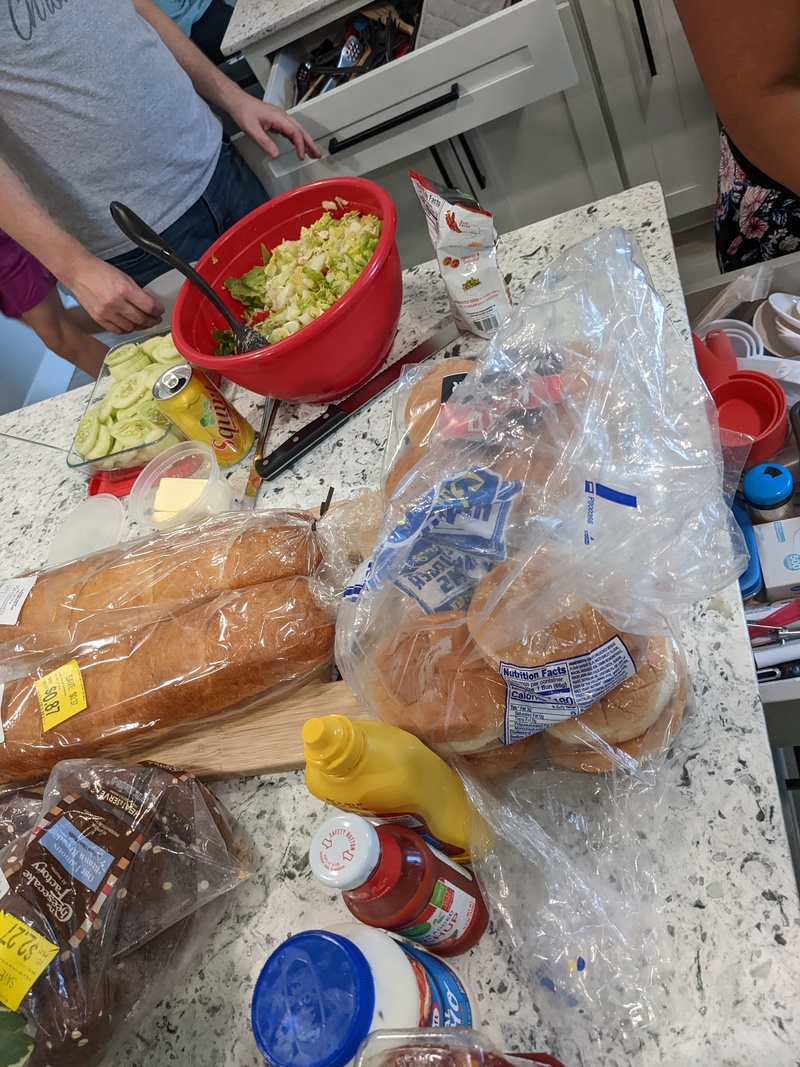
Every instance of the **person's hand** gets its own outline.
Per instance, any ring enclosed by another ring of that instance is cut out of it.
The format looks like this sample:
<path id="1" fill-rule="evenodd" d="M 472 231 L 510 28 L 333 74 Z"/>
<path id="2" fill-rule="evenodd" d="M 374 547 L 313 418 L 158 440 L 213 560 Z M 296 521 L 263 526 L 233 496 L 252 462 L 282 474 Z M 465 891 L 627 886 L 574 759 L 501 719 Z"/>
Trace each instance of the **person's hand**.
<path id="1" fill-rule="evenodd" d="M 321 152 L 303 126 L 281 108 L 257 99 L 240 90 L 232 101 L 226 105 L 226 109 L 242 131 L 252 137 L 271 159 L 275 159 L 281 154 L 273 139 L 267 135 L 267 131 L 273 130 L 282 134 L 293 142 L 298 158 L 302 161 L 307 156 L 315 159 L 321 157 Z"/>
<path id="2" fill-rule="evenodd" d="M 74 265 L 69 276 L 62 279 L 91 317 L 104 329 L 113 333 L 122 334 L 157 325 L 163 317 L 164 307 L 157 299 L 141 288 L 127 275 L 115 267 L 91 255 L 87 255 Z"/>

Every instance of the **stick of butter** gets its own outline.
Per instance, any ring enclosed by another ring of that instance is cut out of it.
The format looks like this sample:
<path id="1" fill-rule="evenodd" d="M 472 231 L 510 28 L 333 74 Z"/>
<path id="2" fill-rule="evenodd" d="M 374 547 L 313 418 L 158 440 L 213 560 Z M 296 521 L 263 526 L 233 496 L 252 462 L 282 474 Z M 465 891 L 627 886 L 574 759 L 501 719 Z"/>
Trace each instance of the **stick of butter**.
<path id="1" fill-rule="evenodd" d="M 157 488 L 153 505 L 153 518 L 157 521 L 164 521 L 160 513 L 168 513 L 173 515 L 189 507 L 201 494 L 207 486 L 207 479 L 179 478 L 163 477 Z"/>

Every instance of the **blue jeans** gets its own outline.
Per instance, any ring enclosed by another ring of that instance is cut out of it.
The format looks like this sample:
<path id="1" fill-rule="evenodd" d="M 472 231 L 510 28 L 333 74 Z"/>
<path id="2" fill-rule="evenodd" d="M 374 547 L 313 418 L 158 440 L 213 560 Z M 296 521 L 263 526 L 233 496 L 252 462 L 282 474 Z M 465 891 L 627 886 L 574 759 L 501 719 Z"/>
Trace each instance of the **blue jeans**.
<path id="1" fill-rule="evenodd" d="M 220 157 L 209 184 L 200 198 L 178 219 L 163 231 L 162 237 L 189 262 L 195 262 L 215 240 L 235 223 L 268 199 L 268 194 L 240 154 L 227 139 L 223 139 Z M 113 258 L 108 262 L 128 274 L 141 287 L 171 269 L 147 252 L 137 248 Z"/>

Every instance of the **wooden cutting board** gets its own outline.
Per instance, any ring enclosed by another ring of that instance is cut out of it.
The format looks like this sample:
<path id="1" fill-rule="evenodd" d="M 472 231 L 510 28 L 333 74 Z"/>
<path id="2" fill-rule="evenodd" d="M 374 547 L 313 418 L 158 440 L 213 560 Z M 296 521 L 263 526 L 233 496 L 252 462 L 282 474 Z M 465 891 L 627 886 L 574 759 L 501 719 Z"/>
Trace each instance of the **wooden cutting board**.
<path id="1" fill-rule="evenodd" d="M 148 758 L 190 771 L 205 779 L 222 779 L 294 770 L 304 767 L 301 727 L 309 717 L 327 714 L 343 714 L 353 719 L 368 718 L 344 682 L 324 682 L 316 679 L 283 697 L 253 709 L 215 716 L 200 732 L 162 742 L 137 753 L 137 758 Z"/>

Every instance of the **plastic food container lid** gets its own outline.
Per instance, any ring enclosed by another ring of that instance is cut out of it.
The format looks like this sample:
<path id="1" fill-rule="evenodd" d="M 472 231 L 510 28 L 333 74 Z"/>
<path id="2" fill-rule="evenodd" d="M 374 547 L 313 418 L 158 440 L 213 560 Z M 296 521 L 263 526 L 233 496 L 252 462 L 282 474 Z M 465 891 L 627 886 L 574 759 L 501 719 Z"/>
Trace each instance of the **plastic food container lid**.
<path id="1" fill-rule="evenodd" d="M 732 506 L 733 515 L 744 537 L 749 559 L 747 570 L 738 578 L 740 593 L 743 599 L 753 596 L 761 590 L 763 583 L 763 579 L 753 527 L 744 505 L 739 498 L 735 497 Z"/>
<path id="2" fill-rule="evenodd" d="M 130 512 L 132 520 L 162 531 L 168 531 L 212 516 L 231 509 L 233 505 L 232 490 L 227 480 L 222 474 L 212 447 L 200 441 L 185 441 L 170 447 L 154 459 L 141 472 L 130 492 Z M 203 482 L 202 491 L 185 507 L 160 520 L 153 514 L 160 482 L 165 478 L 196 480 Z"/>
<path id="3" fill-rule="evenodd" d="M 749 503 L 757 507 L 765 507 L 778 506 L 788 501 L 793 496 L 794 486 L 792 474 L 786 467 L 776 463 L 763 463 L 753 467 L 745 474 L 742 485 L 744 496 Z"/>
<path id="4" fill-rule="evenodd" d="M 355 888 L 366 882 L 380 861 L 381 845 L 377 830 L 365 819 L 356 815 L 343 814 L 332 817 L 320 826 L 313 838 L 309 853 L 309 861 L 312 872 L 324 885 L 344 891 Z"/>
<path id="5" fill-rule="evenodd" d="M 52 566 L 79 558 L 90 553 L 118 544 L 127 526 L 125 507 L 116 496 L 108 494 L 98 494 L 87 499 L 71 511 L 54 537 L 47 563 Z"/>
<path id="6" fill-rule="evenodd" d="M 342 1067 L 352 1059 L 371 1028 L 375 1005 L 375 986 L 370 967 L 363 953 L 348 939 L 325 931 L 308 931 L 289 938 L 269 957 L 256 982 L 251 1015 L 254 1035 L 260 1051 L 273 1067 Z"/>

